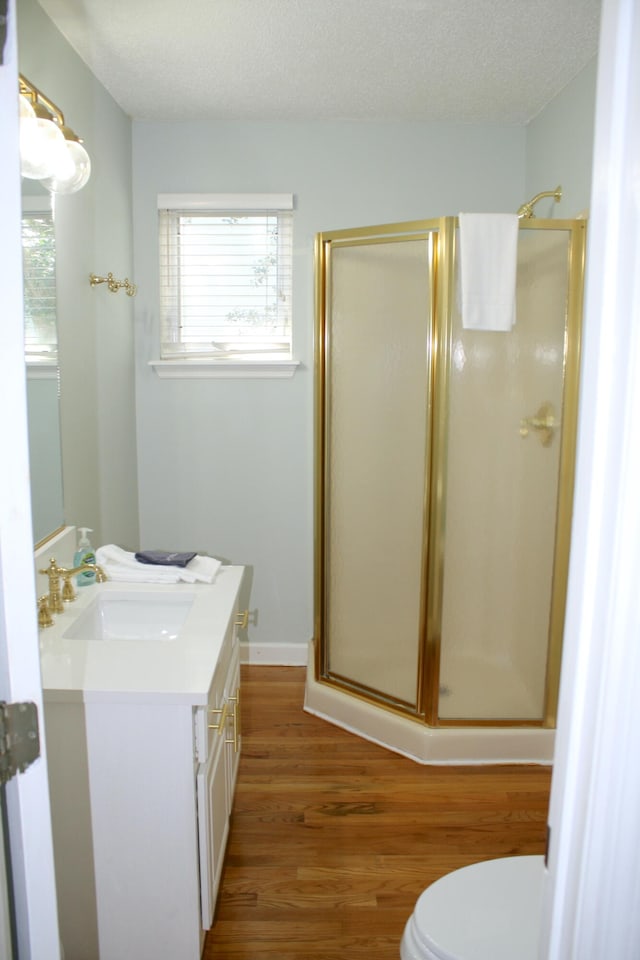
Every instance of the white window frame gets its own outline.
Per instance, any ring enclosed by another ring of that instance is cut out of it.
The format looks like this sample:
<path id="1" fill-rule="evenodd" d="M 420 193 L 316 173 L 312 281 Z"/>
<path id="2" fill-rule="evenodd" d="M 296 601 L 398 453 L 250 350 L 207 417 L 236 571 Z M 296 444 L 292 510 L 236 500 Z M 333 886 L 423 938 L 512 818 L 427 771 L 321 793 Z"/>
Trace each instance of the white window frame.
<path id="1" fill-rule="evenodd" d="M 150 361 L 150 365 L 161 378 L 227 378 L 290 378 L 300 364 L 295 359 L 257 359 L 201 357 L 195 351 L 192 355 L 187 351 L 181 356 L 162 358 L 162 347 L 161 343 L 161 358 Z M 271 210 L 286 211 L 293 210 L 293 194 L 159 194 L 157 198 L 157 210 L 229 212 L 234 213 Z M 162 320 L 159 340 L 163 337 Z"/>

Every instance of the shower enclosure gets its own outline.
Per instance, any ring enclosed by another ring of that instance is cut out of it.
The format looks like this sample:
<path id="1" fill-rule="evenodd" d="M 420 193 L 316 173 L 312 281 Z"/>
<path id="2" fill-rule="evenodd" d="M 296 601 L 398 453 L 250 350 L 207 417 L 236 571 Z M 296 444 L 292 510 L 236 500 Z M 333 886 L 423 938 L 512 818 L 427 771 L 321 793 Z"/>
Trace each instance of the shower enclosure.
<path id="1" fill-rule="evenodd" d="M 316 547 L 314 652 L 307 688 L 307 708 L 406 752 L 394 733 L 408 720 L 409 742 L 420 738 L 418 726 L 455 744 L 461 734 L 481 734 L 490 740 L 510 730 L 550 732 L 555 725 L 570 537 L 586 221 L 522 219 L 519 230 L 515 325 L 510 332 L 464 330 L 458 307 L 457 278 L 458 219 L 447 218 L 325 233 L 317 237 L 316 412 Z M 513 735 L 504 748 L 490 747 L 488 759 L 546 759 L 514 745 Z M 436 747 L 438 762 L 448 760 L 447 747 Z"/>

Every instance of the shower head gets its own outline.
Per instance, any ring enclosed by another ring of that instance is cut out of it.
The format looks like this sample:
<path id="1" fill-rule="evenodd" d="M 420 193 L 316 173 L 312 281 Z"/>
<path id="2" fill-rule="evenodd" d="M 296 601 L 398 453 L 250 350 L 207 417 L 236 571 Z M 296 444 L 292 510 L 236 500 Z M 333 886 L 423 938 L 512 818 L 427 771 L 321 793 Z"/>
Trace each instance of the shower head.
<path id="1" fill-rule="evenodd" d="M 523 219 L 533 218 L 535 216 L 533 207 L 541 200 L 546 197 L 552 197 L 557 202 L 561 201 L 562 193 L 562 189 L 560 185 L 554 190 L 541 192 L 537 194 L 529 201 L 520 206 L 517 212 L 518 218 Z"/>

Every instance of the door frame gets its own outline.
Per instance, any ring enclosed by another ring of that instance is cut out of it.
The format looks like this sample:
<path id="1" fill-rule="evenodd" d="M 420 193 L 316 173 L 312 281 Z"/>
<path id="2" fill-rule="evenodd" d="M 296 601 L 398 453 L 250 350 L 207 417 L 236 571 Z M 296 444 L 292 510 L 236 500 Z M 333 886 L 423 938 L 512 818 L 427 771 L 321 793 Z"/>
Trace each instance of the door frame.
<path id="1" fill-rule="evenodd" d="M 640 648 L 638 643 L 640 552 L 640 436 L 640 287 L 637 280 L 640 239 L 637 174 L 640 151 L 640 8 L 635 0 L 603 0 L 599 53 L 594 151 L 583 343 L 582 383 L 571 560 L 555 760 L 549 817 L 550 835 L 540 954 L 546 960 L 597 960 L 604 956 L 632 960 L 639 955 L 640 919 L 637 908 L 640 864 L 637 853 L 640 842 Z"/>
<path id="2" fill-rule="evenodd" d="M 6 787 L 18 955 L 20 960 L 60 960 L 50 809 L 43 718 L 36 607 L 33 542 L 30 499 L 26 394 L 26 374 L 24 361 L 21 232 L 21 198 L 19 165 L 17 93 L 18 75 L 15 0 L 9 0 L 7 14 L 7 35 L 0 67 L 0 229 L 0 287 L 3 299 L 3 321 L 0 327 L 0 449 L 5 453 L 0 478 L 0 698 L 9 702 L 35 701 L 40 719 L 41 756 L 23 773 L 13 778 Z"/>

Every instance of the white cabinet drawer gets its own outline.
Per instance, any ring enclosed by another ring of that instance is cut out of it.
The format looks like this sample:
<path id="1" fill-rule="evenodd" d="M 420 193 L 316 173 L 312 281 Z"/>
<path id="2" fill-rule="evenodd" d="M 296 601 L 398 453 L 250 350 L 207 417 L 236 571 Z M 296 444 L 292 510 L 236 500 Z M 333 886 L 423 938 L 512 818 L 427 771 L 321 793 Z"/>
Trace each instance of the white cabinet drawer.
<path id="1" fill-rule="evenodd" d="M 234 649 L 237 645 L 235 624 L 232 620 L 225 636 L 215 673 L 210 687 L 207 706 L 194 708 L 195 759 L 197 763 L 206 763 L 214 746 L 216 738 L 225 739 L 227 735 L 229 711 L 233 708 L 228 701 L 227 680 Z"/>

